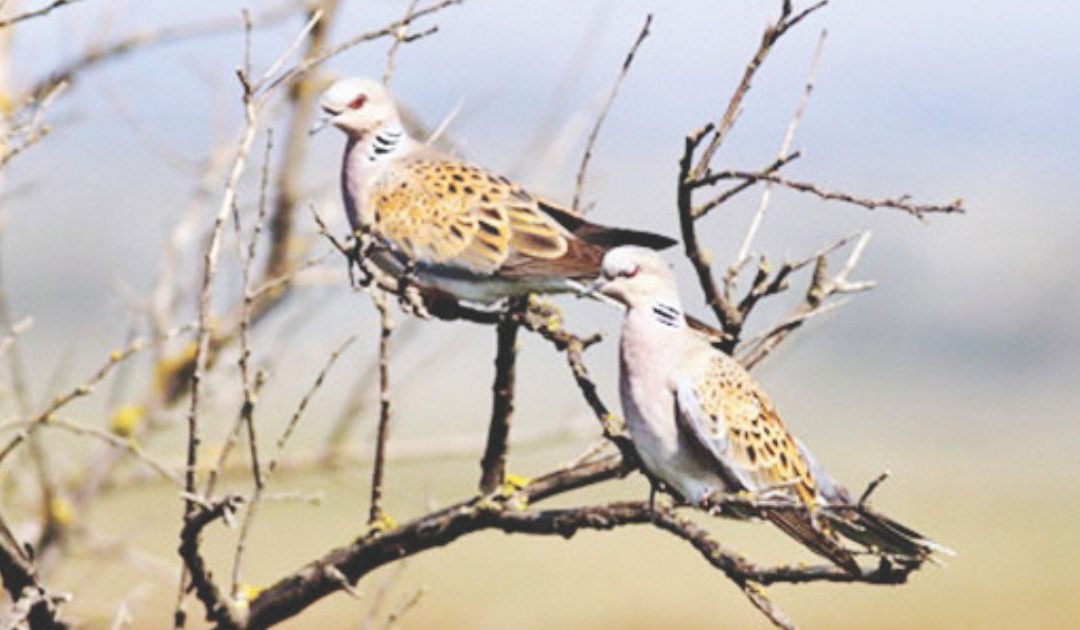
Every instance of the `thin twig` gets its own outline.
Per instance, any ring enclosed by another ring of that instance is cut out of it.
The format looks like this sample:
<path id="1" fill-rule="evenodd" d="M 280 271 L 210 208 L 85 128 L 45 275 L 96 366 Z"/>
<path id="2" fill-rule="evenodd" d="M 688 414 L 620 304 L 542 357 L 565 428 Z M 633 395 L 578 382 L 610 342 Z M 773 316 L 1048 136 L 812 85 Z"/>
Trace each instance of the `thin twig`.
<path id="1" fill-rule="evenodd" d="M 83 425 L 62 418 L 52 417 L 45 423 L 45 427 L 55 427 L 77 435 L 91 437 L 98 439 L 117 449 L 123 450 L 140 461 L 163 478 L 182 488 L 184 479 L 175 470 L 146 453 L 134 439 L 121 437 L 96 427 Z"/>
<path id="2" fill-rule="evenodd" d="M 408 612 L 417 606 L 427 591 L 426 587 L 422 586 L 417 588 L 403 599 L 399 605 L 388 615 L 386 622 L 383 627 L 388 628 L 394 627 Z"/>
<path id="3" fill-rule="evenodd" d="M 82 0 L 53 0 L 52 2 L 38 9 L 19 14 L 9 18 L 0 21 L 0 29 L 6 28 L 23 21 L 38 17 L 44 16 L 57 9 L 80 1 Z"/>
<path id="4" fill-rule="evenodd" d="M 781 160 L 790 153 L 796 130 L 802 118 L 812 93 L 816 74 L 822 54 L 828 31 L 822 30 L 813 53 L 806 83 L 777 153 L 777 159 Z M 767 183 L 763 190 L 756 210 L 736 255 L 725 276 L 725 291 L 727 295 L 733 294 L 735 276 L 749 258 L 752 243 L 760 227 L 770 201 L 772 187 L 771 183 Z"/>
<path id="5" fill-rule="evenodd" d="M 245 126 L 227 182 L 222 200 L 214 220 L 210 238 L 203 256 L 203 269 L 198 304 L 198 320 L 196 344 L 191 378 L 190 401 L 187 419 L 188 430 L 185 484 L 185 492 L 194 494 L 200 440 L 199 419 L 201 386 L 207 366 L 211 335 L 211 300 L 213 281 L 217 271 L 217 264 L 222 230 L 235 202 L 239 180 L 246 166 L 247 157 L 256 134 L 258 112 L 253 101 L 245 97 Z M 194 504 L 188 499 L 185 503 L 185 513 L 190 513 Z"/>
<path id="6" fill-rule="evenodd" d="M 0 356 L 7 352 L 14 344 L 17 337 L 31 328 L 33 324 L 33 317 L 28 316 L 21 319 L 10 326 L 8 334 L 0 339 Z M 2 296 L 2 289 L 0 289 L 0 296 Z"/>
<path id="7" fill-rule="evenodd" d="M 257 376 L 251 373 L 250 364 L 251 353 L 250 340 L 251 315 L 254 298 L 251 287 L 252 266 L 256 255 L 257 244 L 261 233 L 267 212 L 267 197 L 270 157 L 273 146 L 273 130 L 268 130 L 260 181 L 257 213 L 250 238 L 245 245 L 239 211 L 234 202 L 234 222 L 239 258 L 241 262 L 242 290 L 242 307 L 240 326 L 240 350 L 238 360 L 243 396 L 240 416 L 242 424 L 246 425 L 253 479 L 257 489 L 262 487 L 262 475 L 259 460 L 254 417 L 256 404 L 255 392 Z"/>
<path id="8" fill-rule="evenodd" d="M 159 46 L 178 41 L 232 31 L 242 26 L 242 22 L 235 14 L 180 24 L 170 24 L 159 28 L 140 31 L 121 38 L 109 44 L 92 47 L 80 56 L 62 65 L 45 77 L 33 83 L 18 101 L 25 101 L 50 91 L 58 84 L 72 81 L 82 72 L 101 64 L 153 46 Z M 287 0 L 251 18 L 257 27 L 272 26 L 292 17 L 295 13 L 295 0 Z"/>
<path id="9" fill-rule="evenodd" d="M 836 274 L 829 276 L 827 272 L 827 257 L 823 255 L 817 257 L 813 277 L 803 299 L 786 318 L 754 339 L 743 344 L 739 352 L 739 361 L 749 370 L 769 355 L 787 337 L 811 318 L 819 316 L 842 305 L 842 301 L 826 302 L 832 296 L 861 292 L 873 288 L 875 283 L 871 281 L 852 281 L 849 277 L 861 258 L 872 236 L 870 231 L 861 234 L 841 268 Z"/>
<path id="10" fill-rule="evenodd" d="M 357 339 L 354 335 L 349 337 L 334 349 L 323 367 L 318 373 L 311 386 L 302 397 L 276 444 L 276 453 L 267 466 L 265 473 L 260 472 L 257 477 L 256 487 L 247 507 L 236 544 L 232 569 L 232 583 L 231 592 L 234 598 L 238 596 L 240 589 L 243 558 L 250 530 L 253 524 L 260 502 L 263 498 L 266 483 L 275 472 L 290 438 L 307 408 L 311 400 L 322 385 L 329 372 L 342 354 Z"/>
<path id="11" fill-rule="evenodd" d="M 50 133 L 51 129 L 44 123 L 44 116 L 51 106 L 68 87 L 68 83 L 64 80 L 50 85 L 48 90 L 41 92 L 25 102 L 22 108 L 32 108 L 32 113 L 25 123 L 15 124 L 7 132 L 8 138 L 4 143 L 3 151 L 0 155 L 0 169 L 6 167 L 9 162 L 27 149 L 41 141 Z"/>
<path id="12" fill-rule="evenodd" d="M 390 342 L 394 326 L 388 303 L 387 293 L 377 288 L 370 290 L 371 298 L 378 312 L 380 326 L 378 355 L 379 391 L 379 416 L 370 491 L 369 523 L 375 523 L 384 517 L 381 505 L 382 491 L 386 454 L 386 443 L 388 438 L 391 415 L 391 403 L 389 367 L 390 357 Z"/>
<path id="13" fill-rule="evenodd" d="M 28 421 L 26 427 L 7 443 L 0 451 L 0 463 L 4 460 L 16 447 L 24 441 L 38 428 L 49 421 L 55 413 L 76 399 L 89 395 L 94 391 L 95 386 L 99 383 L 118 365 L 140 350 L 143 344 L 140 339 L 119 350 L 113 351 L 109 356 L 106 362 L 100 367 L 87 379 L 67 392 L 58 396 L 44 409 Z"/>
<path id="14" fill-rule="evenodd" d="M 436 145 L 456 118 L 460 115 L 464 104 L 464 100 L 460 98 L 454 106 L 442 119 L 435 127 L 425 140 L 425 144 L 432 146 Z"/>
<path id="15" fill-rule="evenodd" d="M 966 212 L 961 198 L 942 204 L 913 203 L 909 195 L 878 199 L 825 189 L 813 183 L 784 178 L 774 172 L 731 170 L 709 175 L 694 184 L 700 185 L 724 179 L 733 179 L 742 180 L 743 184 L 763 182 L 774 184 L 793 190 L 810 194 L 824 200 L 837 201 L 859 206 L 871 210 L 882 208 L 898 209 L 920 219 L 929 214 L 948 214 Z M 705 211 L 698 211 L 697 216 L 703 215 Z"/>
<path id="16" fill-rule="evenodd" d="M 288 87 L 287 104 L 290 109 L 284 145 L 275 180 L 275 194 L 270 224 L 270 248 L 263 269 L 262 285 L 288 276 L 292 263 L 291 254 L 295 249 L 294 236 L 294 217 L 301 194 L 301 175 L 309 141 L 308 129 L 317 97 L 316 77 L 306 75 Z M 303 57 L 312 55 L 324 48 L 339 5 L 339 0 L 323 0 L 310 6 L 305 27 L 292 46 L 266 72 L 267 77 L 275 76 L 283 62 L 301 43 L 305 43 Z M 265 298 L 260 298 L 261 306 L 283 299 L 288 291 L 287 282 Z"/>
<path id="17" fill-rule="evenodd" d="M 622 65 L 618 75 L 609 92 L 605 102 L 589 134 L 576 177 L 574 193 L 571 208 L 575 211 L 579 211 L 588 165 L 592 155 L 593 149 L 601 128 L 636 55 L 637 51 L 644 40 L 649 34 L 649 28 L 652 22 L 653 16 L 650 12 L 646 17 L 645 21 Z"/>
<path id="18" fill-rule="evenodd" d="M 890 475 L 890 471 L 885 470 L 869 483 L 857 502 L 857 506 L 860 508 L 864 508 L 871 495 Z"/>
<path id="19" fill-rule="evenodd" d="M 409 0 L 403 19 L 405 23 L 400 29 L 393 34 L 394 40 L 391 44 L 388 50 L 386 63 L 381 82 L 385 85 L 389 85 L 392 76 L 395 68 L 396 55 L 402 44 L 407 41 L 408 34 L 408 22 L 410 22 L 420 0 Z"/>
<path id="20" fill-rule="evenodd" d="M 267 476 L 273 474 L 280 462 L 290 439 L 312 398 L 322 385 L 329 372 L 340 357 L 357 339 L 356 335 L 350 335 L 333 350 L 323 367 L 316 376 L 311 385 L 299 402 L 276 443 L 276 453 L 267 466 Z"/>
<path id="21" fill-rule="evenodd" d="M 393 36 L 402 28 L 423 17 L 440 11 L 450 6 L 462 4 L 465 0 L 443 0 L 428 6 L 418 9 L 405 18 L 397 20 L 381 28 L 350 37 L 344 41 L 305 58 L 300 63 L 279 75 L 265 84 L 262 89 L 268 91 L 275 89 L 280 84 L 291 81 L 304 74 L 333 57 L 362 43 L 384 37 Z M 432 33 L 432 30 L 410 36 L 412 38 Z"/>
<path id="22" fill-rule="evenodd" d="M 715 154 L 734 125 L 741 109 L 742 103 L 751 86 L 753 78 L 770 53 L 775 43 L 790 29 L 812 13 L 825 6 L 829 0 L 821 0 L 794 16 L 790 1 L 783 1 L 781 11 L 775 23 L 766 27 L 758 47 L 750 61 L 745 68 L 741 79 L 734 91 L 721 118 L 710 130 L 711 136 L 691 172 L 692 179 L 697 179 L 707 170 Z"/>

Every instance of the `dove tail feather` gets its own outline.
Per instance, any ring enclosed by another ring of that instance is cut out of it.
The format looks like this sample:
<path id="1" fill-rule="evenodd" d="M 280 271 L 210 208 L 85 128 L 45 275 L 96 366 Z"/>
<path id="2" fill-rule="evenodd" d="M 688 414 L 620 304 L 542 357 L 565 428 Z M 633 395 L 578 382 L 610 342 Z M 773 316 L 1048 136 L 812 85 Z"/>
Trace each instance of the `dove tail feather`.
<path id="1" fill-rule="evenodd" d="M 804 512 L 771 510 L 766 513 L 766 517 L 782 531 L 802 544 L 815 553 L 827 559 L 852 574 L 857 575 L 861 573 L 861 569 L 849 551 L 842 546 L 830 532 L 818 530 Z"/>
<path id="2" fill-rule="evenodd" d="M 901 523 L 863 507 L 831 507 L 820 510 L 832 528 L 846 538 L 878 552 L 918 561 L 929 559 L 935 552 L 945 555 L 955 555 L 954 551 L 929 539 Z"/>
<path id="3" fill-rule="evenodd" d="M 644 247 L 655 250 L 663 250 L 675 245 L 677 241 L 666 236 L 639 230 L 616 228 L 587 223 L 574 232 L 575 236 L 590 244 L 599 246 L 609 249 L 620 246 L 629 245 Z"/>
<path id="4" fill-rule="evenodd" d="M 610 227 L 589 222 L 579 214 L 554 204 L 538 200 L 541 209 L 564 228 L 586 243 L 608 249 L 624 245 L 634 245 L 656 250 L 667 249 L 679 242 L 666 236 L 644 231 Z"/>

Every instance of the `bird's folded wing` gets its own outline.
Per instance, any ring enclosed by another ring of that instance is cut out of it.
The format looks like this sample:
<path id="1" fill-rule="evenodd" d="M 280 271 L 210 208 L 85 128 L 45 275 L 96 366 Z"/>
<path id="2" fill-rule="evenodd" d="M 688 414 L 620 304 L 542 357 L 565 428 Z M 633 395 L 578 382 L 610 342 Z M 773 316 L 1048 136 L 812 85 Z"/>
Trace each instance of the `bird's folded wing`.
<path id="1" fill-rule="evenodd" d="M 436 156 L 426 156 L 406 162 L 399 167 L 391 170 L 372 187 L 368 201 L 373 207 L 373 232 L 414 261 L 458 267 L 477 273 L 493 274 L 509 261 L 520 258 L 546 260 L 560 259 L 568 252 L 570 236 L 565 229 L 540 209 L 533 197 L 506 179 L 478 168 Z"/>
<path id="2" fill-rule="evenodd" d="M 814 502 L 816 491 L 815 482 L 794 438 L 789 434 L 758 384 L 735 361 L 713 350 L 708 359 L 697 364 L 702 367 L 694 373 L 686 373 L 676 380 L 677 421 L 682 429 L 697 440 L 714 455 L 728 475 L 735 478 L 745 490 L 756 492 L 784 486 L 791 486 L 803 502 Z"/>

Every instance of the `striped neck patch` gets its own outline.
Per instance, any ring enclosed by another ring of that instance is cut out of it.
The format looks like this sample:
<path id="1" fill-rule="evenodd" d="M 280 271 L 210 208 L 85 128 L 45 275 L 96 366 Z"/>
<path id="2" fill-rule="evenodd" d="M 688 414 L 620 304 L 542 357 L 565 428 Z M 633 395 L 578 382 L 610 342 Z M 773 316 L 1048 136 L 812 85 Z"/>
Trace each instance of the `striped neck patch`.
<path id="1" fill-rule="evenodd" d="M 657 321 L 666 326 L 676 328 L 682 326 L 684 322 L 683 313 L 679 307 L 661 301 L 653 302 L 651 310 Z"/>

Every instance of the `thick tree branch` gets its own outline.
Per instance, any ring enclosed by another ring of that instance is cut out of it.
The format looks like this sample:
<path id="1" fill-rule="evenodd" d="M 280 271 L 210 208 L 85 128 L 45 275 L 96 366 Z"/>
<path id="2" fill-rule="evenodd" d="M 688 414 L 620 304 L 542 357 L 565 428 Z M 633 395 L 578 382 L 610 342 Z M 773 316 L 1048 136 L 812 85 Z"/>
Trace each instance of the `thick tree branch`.
<path id="1" fill-rule="evenodd" d="M 514 406 L 518 330 L 520 326 L 517 316 L 524 307 L 524 303 L 517 303 L 511 307 L 496 326 L 497 350 L 495 361 L 495 377 L 492 388 L 492 413 L 486 447 L 481 462 L 481 475 L 479 487 L 481 493 L 490 494 L 502 485 L 506 477 L 509 432 Z"/>
<path id="2" fill-rule="evenodd" d="M 67 628 L 66 624 L 58 620 L 58 605 L 67 600 L 67 596 L 52 595 L 40 582 L 32 560 L 8 529 L 0 516 L 0 526 L 2 530 L 0 537 L 0 578 L 12 602 L 12 617 L 20 616 L 33 629 L 58 629 Z M 7 621 L 13 627 L 17 627 L 19 620 L 10 617 Z"/>
<path id="3" fill-rule="evenodd" d="M 239 623 L 218 586 L 214 583 L 210 570 L 207 566 L 199 550 L 199 541 L 203 530 L 210 524 L 219 519 L 230 519 L 242 502 L 238 495 L 230 495 L 211 503 L 201 503 L 194 497 L 188 497 L 194 507 L 187 511 L 181 531 L 178 552 L 183 561 L 187 573 L 190 577 L 190 587 L 206 608 L 206 620 L 215 624 L 219 628 L 231 628 L 238 627 Z M 174 621 L 175 627 L 183 627 L 185 622 L 183 610 L 178 607 Z"/>

